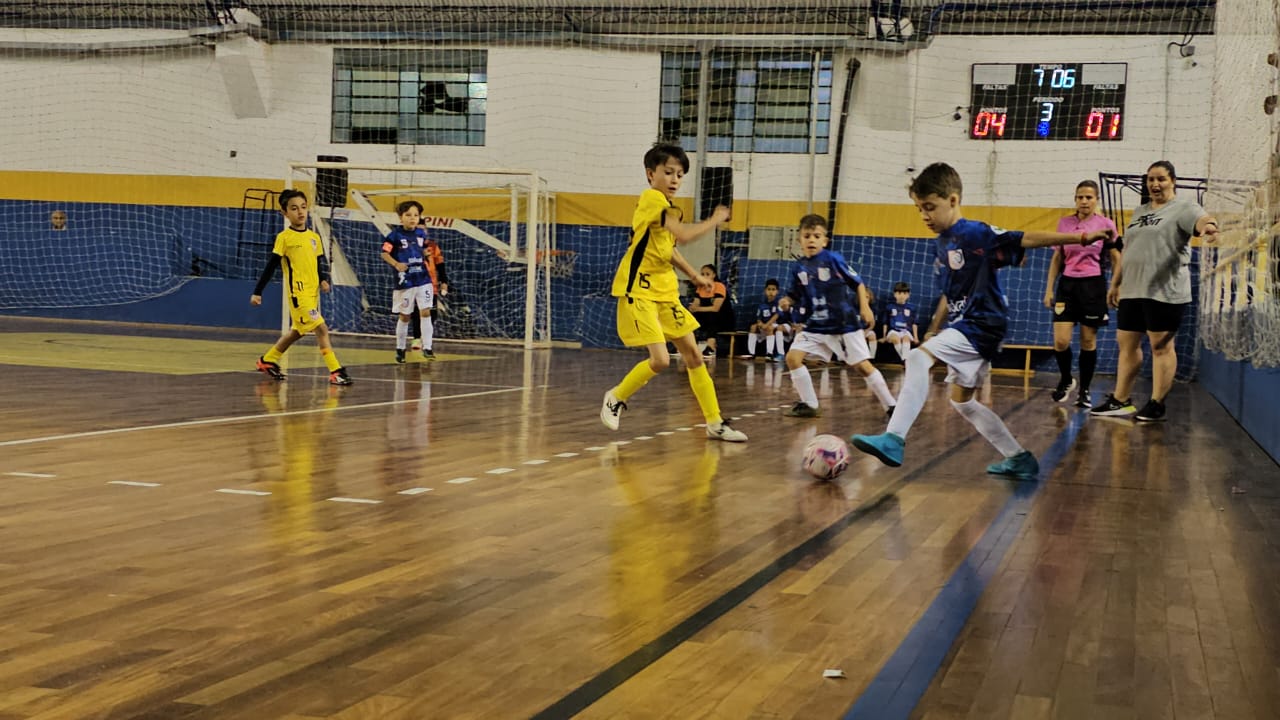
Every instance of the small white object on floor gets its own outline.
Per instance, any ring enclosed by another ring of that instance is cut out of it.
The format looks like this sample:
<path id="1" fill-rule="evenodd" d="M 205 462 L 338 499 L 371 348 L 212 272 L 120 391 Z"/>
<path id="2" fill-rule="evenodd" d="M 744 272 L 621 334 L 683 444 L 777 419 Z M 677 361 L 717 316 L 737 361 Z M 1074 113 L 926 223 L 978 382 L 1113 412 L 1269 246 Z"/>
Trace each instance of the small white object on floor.
<path id="1" fill-rule="evenodd" d="M 824 678 L 845 678 L 847 677 L 843 670 L 836 668 L 829 668 L 824 670 L 823 675 Z"/>

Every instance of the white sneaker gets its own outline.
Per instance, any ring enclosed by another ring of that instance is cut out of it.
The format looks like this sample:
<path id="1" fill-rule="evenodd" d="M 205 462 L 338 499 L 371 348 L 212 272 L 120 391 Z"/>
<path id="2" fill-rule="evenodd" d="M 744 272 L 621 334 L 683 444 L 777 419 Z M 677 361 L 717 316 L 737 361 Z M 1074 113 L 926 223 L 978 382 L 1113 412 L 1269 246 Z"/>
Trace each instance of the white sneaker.
<path id="1" fill-rule="evenodd" d="M 748 438 L 746 434 L 731 427 L 728 421 L 724 421 L 715 425 L 708 424 L 706 428 L 706 433 L 709 438 L 729 442 L 739 443 L 746 442 Z"/>
<path id="2" fill-rule="evenodd" d="M 615 431 L 619 429 L 620 414 L 627 408 L 626 403 L 616 398 L 611 390 L 605 393 L 600 414 L 601 421 L 608 428 Z"/>

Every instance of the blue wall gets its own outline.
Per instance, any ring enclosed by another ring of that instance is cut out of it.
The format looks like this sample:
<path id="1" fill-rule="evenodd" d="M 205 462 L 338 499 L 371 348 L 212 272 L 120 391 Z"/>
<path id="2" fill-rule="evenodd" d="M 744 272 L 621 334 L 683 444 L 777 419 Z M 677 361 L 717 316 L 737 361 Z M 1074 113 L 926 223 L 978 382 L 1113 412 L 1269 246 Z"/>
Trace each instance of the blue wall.
<path id="1" fill-rule="evenodd" d="M 1219 353 L 1202 350 L 1199 357 L 1200 371 L 1198 381 L 1241 425 L 1258 444 L 1276 461 L 1280 463 L 1280 414 L 1277 410 L 1276 398 L 1280 397 L 1280 368 L 1255 368 L 1248 362 L 1228 360 Z"/>
<path id="2" fill-rule="evenodd" d="M 48 316 L 262 328 L 261 313 L 243 314 L 244 282 L 253 283 L 263 267 L 282 219 L 274 210 L 0 201 L 0 312 Z M 441 242 L 451 282 L 448 313 L 439 317 L 439 336 L 507 335 L 519 338 L 524 327 L 523 266 L 506 264 L 489 248 L 445 230 L 430 231 Z M 591 347 L 617 347 L 611 300 L 598 308 L 592 299 L 607 299 L 614 271 L 630 237 L 628 227 L 562 226 L 557 229 L 557 248 L 577 252 L 573 275 L 552 280 L 552 333 L 554 339 L 580 341 Z M 392 274 L 380 259 L 380 239 L 367 224 L 337 221 L 332 230 L 364 287 L 334 294 L 325 304 L 325 317 L 336 330 L 391 334 L 394 321 L 389 309 Z M 892 297 L 892 284 L 902 279 L 913 285 L 913 300 L 926 323 L 934 303 L 931 242 L 918 239 L 836 236 L 832 244 L 864 278 L 881 303 Z M 1000 271 L 1011 306 L 1010 344 L 1052 344 L 1051 314 L 1041 303 L 1050 250 L 1030 250 L 1025 266 Z M 765 280 L 774 276 L 786 286 L 789 262 L 745 259 L 746 233 L 724 232 L 718 267 L 739 310 L 758 303 Z M 1110 325 L 1099 332 L 1099 372 L 1110 373 L 1117 367 L 1114 329 Z M 1196 315 L 1188 312 L 1177 341 L 1181 357 L 1193 357 Z M 69 231 L 53 232 L 47 224 L 53 208 L 69 212 Z M 1051 352 L 1034 356 L 1037 369 L 1056 370 Z M 506 237 L 505 223 L 475 222 L 496 237 Z M 997 364 L 1022 367 L 1021 352 Z M 1195 364 L 1180 363 L 1180 371 L 1189 375 Z M 207 282 L 212 279 L 228 281 L 225 287 Z M 738 312 L 743 324 L 750 312 Z M 205 280 L 187 289 L 192 279 Z M 274 315 L 265 327 L 276 327 Z"/>

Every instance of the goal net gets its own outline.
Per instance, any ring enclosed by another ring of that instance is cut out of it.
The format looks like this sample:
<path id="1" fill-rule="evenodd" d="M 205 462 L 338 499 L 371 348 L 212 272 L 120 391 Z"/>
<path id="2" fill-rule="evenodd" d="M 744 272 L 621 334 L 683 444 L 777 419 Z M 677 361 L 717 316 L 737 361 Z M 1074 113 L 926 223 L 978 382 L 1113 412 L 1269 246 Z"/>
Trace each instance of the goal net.
<path id="1" fill-rule="evenodd" d="M 322 299 L 322 311 L 330 327 L 340 333 L 393 334 L 396 320 L 391 304 L 396 272 L 381 258 L 383 237 L 402 223 L 396 208 L 405 201 L 417 201 L 424 208 L 419 225 L 441 250 L 443 270 L 439 271 L 434 313 L 436 336 L 443 339 L 511 342 L 534 348 L 551 344 L 551 278 L 571 274 L 575 253 L 556 249 L 556 197 L 546 189 L 546 181 L 533 171 L 430 167 L 411 165 L 364 165 L 342 162 L 290 162 L 286 186 L 306 192 L 310 201 L 310 223 L 321 237 L 332 267 L 332 293 Z M 258 252 L 269 253 L 271 238 L 264 238 Z M 439 283 L 447 278 L 447 293 Z"/>
<path id="2" fill-rule="evenodd" d="M 1220 222 L 1220 239 L 1214 246 L 1202 249 L 1200 321 L 1204 347 L 1223 353 L 1230 360 L 1249 360 L 1256 368 L 1280 366 L 1280 149 L 1276 110 L 1280 56 L 1280 30 L 1276 4 L 1270 0 L 1232 0 L 1218 4 L 1216 34 L 1219 45 L 1232 51 L 1218 54 L 1211 103 L 1212 113 L 1208 181 L 1204 205 Z"/>

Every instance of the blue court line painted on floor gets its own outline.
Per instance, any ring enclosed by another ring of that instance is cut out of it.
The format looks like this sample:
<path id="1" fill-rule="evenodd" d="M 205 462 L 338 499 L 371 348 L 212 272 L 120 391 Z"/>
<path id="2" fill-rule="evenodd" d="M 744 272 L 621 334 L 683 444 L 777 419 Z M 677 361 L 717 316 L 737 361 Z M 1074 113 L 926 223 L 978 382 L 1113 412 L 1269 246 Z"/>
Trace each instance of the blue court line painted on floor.
<path id="1" fill-rule="evenodd" d="M 1074 413 L 1067 425 L 1041 459 L 1040 481 L 1035 483 L 1015 483 L 1015 490 L 991 524 L 861 696 L 844 716 L 844 720 L 906 720 L 922 698 L 956 639 L 963 629 L 1010 546 L 1020 533 L 1035 496 L 1045 480 L 1054 470 L 1074 443 L 1087 418 L 1087 411 Z"/>
<path id="2" fill-rule="evenodd" d="M 576 715 L 694 636 L 703 629 L 732 610 L 802 560 L 827 547 L 845 530 L 871 514 L 892 498 L 900 486 L 916 478 L 923 477 L 980 438 L 976 433 L 939 453 L 901 478 L 886 485 L 879 491 L 828 526 L 707 604 L 677 625 L 602 671 L 533 716 L 530 720 L 558 720 Z M 1016 412 L 1031 401 L 1025 399 L 1009 412 Z M 618 441 L 614 444 L 623 444 L 628 441 Z"/>

